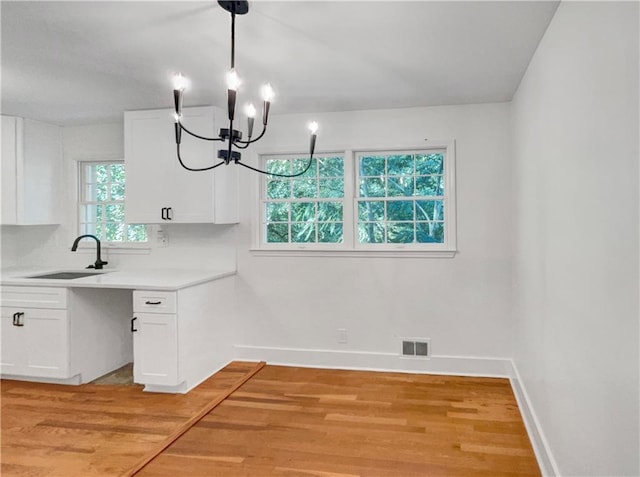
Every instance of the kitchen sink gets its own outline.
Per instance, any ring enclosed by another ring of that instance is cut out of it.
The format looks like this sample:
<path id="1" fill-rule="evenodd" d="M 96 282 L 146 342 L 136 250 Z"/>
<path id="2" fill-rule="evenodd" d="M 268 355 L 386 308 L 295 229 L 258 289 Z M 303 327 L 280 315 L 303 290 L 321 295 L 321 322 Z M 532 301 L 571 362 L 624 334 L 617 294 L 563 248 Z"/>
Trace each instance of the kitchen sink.
<path id="1" fill-rule="evenodd" d="M 45 279 L 59 279 L 68 280 L 101 274 L 107 273 L 109 272 L 93 271 L 84 271 L 80 272 L 58 272 L 32 276 L 26 277 L 24 278 Z"/>

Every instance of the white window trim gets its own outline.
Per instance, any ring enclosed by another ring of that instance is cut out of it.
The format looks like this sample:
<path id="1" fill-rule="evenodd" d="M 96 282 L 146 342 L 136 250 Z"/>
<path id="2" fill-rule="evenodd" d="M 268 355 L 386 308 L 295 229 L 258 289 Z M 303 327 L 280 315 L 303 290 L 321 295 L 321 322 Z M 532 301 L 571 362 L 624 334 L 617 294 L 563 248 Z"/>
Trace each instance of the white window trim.
<path id="1" fill-rule="evenodd" d="M 345 250 L 346 236 L 343 243 L 279 243 L 261 244 L 262 210 L 263 199 L 265 196 L 265 183 L 263 175 L 257 175 L 257 188 L 258 192 L 257 207 L 257 212 L 254 216 L 254 246 L 250 249 L 253 251 L 257 250 L 261 251 L 276 252 L 279 256 L 285 252 L 298 251 L 306 255 L 309 251 L 336 252 Z M 289 152 L 285 153 L 275 151 L 271 153 L 264 152 L 256 155 L 263 168 L 262 157 L 271 155 L 286 156 L 297 156 L 304 157 L 309 152 Z M 343 156 L 346 151 L 334 151 L 315 153 L 315 158 L 327 156 Z M 328 201 L 340 202 L 346 203 L 345 198 L 326 199 Z M 345 216 L 347 207 L 343 207 L 343 224 L 347 223 Z M 344 182 L 347 183 L 347 169 L 345 166 Z M 348 159 L 345 154 L 344 159 L 345 165 Z M 343 230 L 346 235 L 346 227 Z"/>
<path id="2" fill-rule="evenodd" d="M 81 163 L 97 163 L 124 162 L 124 158 L 108 156 L 109 157 L 99 157 L 73 158 L 73 171 L 76 187 L 75 202 L 74 200 L 73 229 L 78 236 L 81 235 L 79 213 L 82 194 L 83 180 L 81 169 Z M 101 241 L 101 250 L 107 250 L 112 254 L 149 254 L 151 250 L 151 233 L 147 224 L 147 242 L 111 242 Z M 93 240 L 80 240 L 77 251 L 80 253 L 95 253 L 96 246 Z"/>
<path id="3" fill-rule="evenodd" d="M 452 258 L 457 254 L 456 157 L 455 140 L 430 140 L 426 143 L 384 147 L 360 147 L 332 148 L 315 153 L 316 157 L 335 155 L 344 155 L 345 167 L 344 171 L 345 193 L 343 210 L 344 240 L 342 244 L 319 244 L 313 243 L 287 244 L 262 244 L 262 202 L 264 198 L 264 176 L 258 173 L 255 178 L 257 196 L 252 216 L 252 245 L 249 251 L 256 257 L 329 257 L 333 256 L 354 257 L 421 258 Z M 386 152 L 430 149 L 446 149 L 445 168 L 445 198 L 447 206 L 445 210 L 445 242 L 441 244 L 428 244 L 429 250 L 425 249 L 425 244 L 358 244 L 354 236 L 357 229 L 357 198 L 355 193 L 357 189 L 355 168 L 353 164 L 357 153 L 361 152 L 376 151 Z M 292 151 L 274 150 L 263 150 L 257 152 L 255 156 L 260 166 L 264 156 L 297 154 L 303 156 L 309 153 L 296 150 Z M 347 183 L 352 189 L 348 192 Z"/>

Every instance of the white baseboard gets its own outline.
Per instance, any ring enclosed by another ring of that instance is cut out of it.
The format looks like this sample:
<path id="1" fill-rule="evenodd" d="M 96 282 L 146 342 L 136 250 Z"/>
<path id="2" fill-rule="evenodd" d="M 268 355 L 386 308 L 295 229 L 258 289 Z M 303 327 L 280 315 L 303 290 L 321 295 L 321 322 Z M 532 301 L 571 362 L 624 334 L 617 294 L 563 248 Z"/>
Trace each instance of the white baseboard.
<path id="1" fill-rule="evenodd" d="M 142 391 L 148 392 L 159 393 L 182 394 L 186 394 L 188 391 L 186 383 L 182 382 L 181 384 L 173 386 L 146 384 Z"/>
<path id="2" fill-rule="evenodd" d="M 428 358 L 422 358 L 404 357 L 394 353 L 386 353 L 316 349 L 283 348 L 240 345 L 235 345 L 235 355 L 237 360 L 254 361 L 264 361 L 270 364 L 337 369 L 381 371 L 439 374 L 467 376 L 502 377 L 510 378 L 512 366 L 510 358 L 493 358 L 458 356 L 432 356 Z"/>
<path id="3" fill-rule="evenodd" d="M 511 370 L 511 383 L 516 399 L 539 465 L 542 474 L 546 477 L 558 477 L 561 475 L 549 445 L 535 412 L 523 382 L 522 381 L 514 361 L 509 359 Z"/>
<path id="4" fill-rule="evenodd" d="M 1 379 L 22 381 L 42 383 L 52 384 L 71 385 L 78 385 L 82 383 L 80 374 L 73 376 L 69 378 L 59 378 L 39 377 L 35 377 L 16 375 L 6 374 L 2 374 L 0 377 Z"/>

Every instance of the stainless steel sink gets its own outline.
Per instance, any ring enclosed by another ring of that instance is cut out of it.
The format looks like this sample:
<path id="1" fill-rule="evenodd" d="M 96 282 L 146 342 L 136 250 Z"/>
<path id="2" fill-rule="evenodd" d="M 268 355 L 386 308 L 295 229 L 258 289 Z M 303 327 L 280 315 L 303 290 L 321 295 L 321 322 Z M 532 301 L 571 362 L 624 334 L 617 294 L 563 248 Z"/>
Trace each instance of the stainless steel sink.
<path id="1" fill-rule="evenodd" d="M 26 277 L 24 278 L 45 279 L 58 279 L 69 280 L 74 279 L 107 273 L 109 272 L 91 271 L 82 271 L 80 272 L 58 272 L 32 276 Z"/>

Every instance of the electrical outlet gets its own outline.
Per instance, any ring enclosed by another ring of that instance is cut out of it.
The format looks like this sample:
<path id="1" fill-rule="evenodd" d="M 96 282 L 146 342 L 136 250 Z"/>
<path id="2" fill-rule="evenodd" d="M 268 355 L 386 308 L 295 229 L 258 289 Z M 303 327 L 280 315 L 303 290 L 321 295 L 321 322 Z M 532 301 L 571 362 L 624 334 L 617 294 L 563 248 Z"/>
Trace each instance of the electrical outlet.
<path id="1" fill-rule="evenodd" d="M 337 342 L 340 344 L 344 344 L 348 343 L 348 334 L 347 329 L 337 329 Z"/>
<path id="2" fill-rule="evenodd" d="M 158 228 L 156 232 L 156 245 L 159 247 L 167 247 L 168 245 L 169 239 L 167 234 L 162 228 Z"/>

